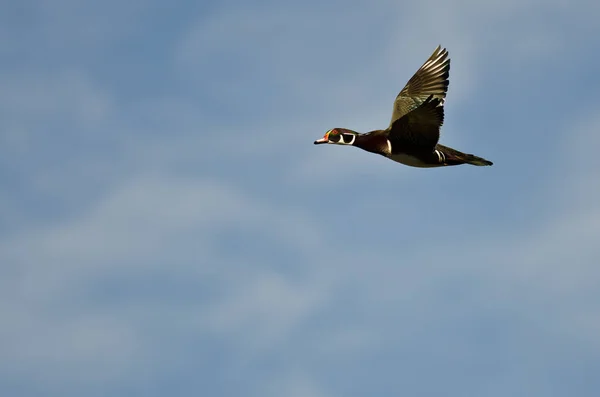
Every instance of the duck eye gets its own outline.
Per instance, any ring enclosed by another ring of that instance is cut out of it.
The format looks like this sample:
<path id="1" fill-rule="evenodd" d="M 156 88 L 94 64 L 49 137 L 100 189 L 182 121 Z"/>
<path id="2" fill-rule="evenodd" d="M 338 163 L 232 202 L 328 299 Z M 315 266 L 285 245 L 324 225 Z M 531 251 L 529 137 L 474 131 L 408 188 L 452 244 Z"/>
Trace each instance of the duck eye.
<path id="1" fill-rule="evenodd" d="M 330 134 L 329 136 L 329 140 L 332 142 L 336 143 L 339 142 L 341 137 L 340 134 Z"/>

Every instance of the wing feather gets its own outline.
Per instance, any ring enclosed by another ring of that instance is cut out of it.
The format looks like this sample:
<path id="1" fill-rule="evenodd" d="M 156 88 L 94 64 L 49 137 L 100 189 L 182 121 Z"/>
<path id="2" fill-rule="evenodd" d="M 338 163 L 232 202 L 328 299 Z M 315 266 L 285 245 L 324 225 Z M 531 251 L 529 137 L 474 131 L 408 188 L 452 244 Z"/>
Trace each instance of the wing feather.
<path id="1" fill-rule="evenodd" d="M 397 120 L 422 105 L 429 96 L 440 99 L 440 107 L 444 102 L 449 84 L 450 59 L 448 57 L 448 51 L 439 45 L 432 54 L 412 77 L 398 95 L 395 101 L 390 126 Z"/>

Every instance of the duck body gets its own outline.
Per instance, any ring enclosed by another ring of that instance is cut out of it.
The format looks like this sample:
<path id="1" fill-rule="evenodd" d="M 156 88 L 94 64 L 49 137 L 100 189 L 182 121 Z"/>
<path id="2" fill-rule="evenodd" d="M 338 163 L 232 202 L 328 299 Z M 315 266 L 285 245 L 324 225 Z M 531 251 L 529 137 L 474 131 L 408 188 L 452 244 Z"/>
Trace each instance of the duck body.
<path id="1" fill-rule="evenodd" d="M 480 157 L 462 152 L 440 144 L 436 144 L 433 150 L 423 149 L 409 145 L 394 145 L 388 138 L 388 134 L 386 130 L 377 130 L 362 134 L 347 129 L 337 128 L 336 130 L 357 134 L 353 145 L 352 145 L 369 152 L 381 155 L 399 163 L 409 166 L 421 168 L 427 168 L 447 166 L 452 165 L 469 164 L 481 166 L 488 165 L 492 165 L 493 163 Z"/>
<path id="2" fill-rule="evenodd" d="M 426 168 L 468 164 L 479 166 L 490 166 L 492 162 L 477 156 L 461 152 L 438 143 L 441 127 L 444 121 L 444 103 L 449 82 L 450 62 L 447 51 L 438 46 L 432 55 L 413 76 L 398 95 L 394 103 L 392 119 L 388 128 L 362 134 L 346 128 L 335 128 L 326 132 L 323 138 L 316 140 L 314 144 L 334 144 L 355 146 L 366 151 L 384 156 L 394 161 L 413 167 Z"/>

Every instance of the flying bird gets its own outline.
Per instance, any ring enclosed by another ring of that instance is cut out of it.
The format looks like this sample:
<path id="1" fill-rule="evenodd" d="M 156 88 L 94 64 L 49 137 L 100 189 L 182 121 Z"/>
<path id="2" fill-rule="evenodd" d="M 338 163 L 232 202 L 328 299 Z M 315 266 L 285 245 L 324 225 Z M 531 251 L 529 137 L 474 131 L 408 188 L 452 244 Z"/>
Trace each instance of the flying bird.
<path id="1" fill-rule="evenodd" d="M 355 146 L 369 152 L 382 155 L 397 162 L 410 166 L 424 168 L 468 164 L 479 166 L 492 166 L 492 162 L 472 154 L 467 154 L 438 143 L 440 132 L 444 119 L 444 104 L 449 82 L 450 61 L 447 50 L 438 46 L 430 57 L 412 77 L 395 99 L 391 121 L 385 130 L 376 130 L 362 134 L 346 128 L 335 128 L 327 131 L 321 139 L 315 140 L 314 144 L 331 144 Z"/>

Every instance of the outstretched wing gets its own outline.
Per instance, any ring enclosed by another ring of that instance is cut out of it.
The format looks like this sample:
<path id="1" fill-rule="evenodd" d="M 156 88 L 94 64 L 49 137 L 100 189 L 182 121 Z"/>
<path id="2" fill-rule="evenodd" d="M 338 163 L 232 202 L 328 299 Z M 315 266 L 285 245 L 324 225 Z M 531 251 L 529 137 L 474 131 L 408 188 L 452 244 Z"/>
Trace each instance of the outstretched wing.
<path id="1" fill-rule="evenodd" d="M 444 109 L 441 105 L 441 99 L 430 95 L 420 106 L 398 119 L 392 124 L 388 137 L 394 151 L 433 150 L 438 142 L 440 133 L 439 132 L 444 120 Z"/>
<path id="2" fill-rule="evenodd" d="M 439 45 L 430 57 L 412 77 L 398 95 L 394 103 L 394 107 L 390 126 L 396 121 L 421 105 L 430 96 L 440 99 L 440 105 L 443 105 L 449 83 L 449 79 L 450 61 L 447 50 Z"/>

